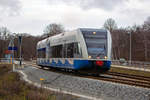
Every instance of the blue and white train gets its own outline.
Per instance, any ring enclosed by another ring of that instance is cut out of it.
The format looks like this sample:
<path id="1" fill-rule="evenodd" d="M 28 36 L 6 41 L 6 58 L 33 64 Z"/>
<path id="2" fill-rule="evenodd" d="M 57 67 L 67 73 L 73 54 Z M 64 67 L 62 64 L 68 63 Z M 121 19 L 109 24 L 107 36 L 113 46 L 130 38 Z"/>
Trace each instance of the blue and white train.
<path id="1" fill-rule="evenodd" d="M 100 29 L 84 28 L 80 28 L 73 31 L 68 32 L 64 32 L 60 34 L 53 36 L 50 37 L 38 42 L 37 45 L 37 65 L 47 67 L 51 67 L 56 68 L 73 70 L 80 71 L 80 70 L 85 71 L 104 72 L 108 71 L 110 69 L 111 65 L 111 55 L 112 41 L 110 32 L 108 30 Z"/>

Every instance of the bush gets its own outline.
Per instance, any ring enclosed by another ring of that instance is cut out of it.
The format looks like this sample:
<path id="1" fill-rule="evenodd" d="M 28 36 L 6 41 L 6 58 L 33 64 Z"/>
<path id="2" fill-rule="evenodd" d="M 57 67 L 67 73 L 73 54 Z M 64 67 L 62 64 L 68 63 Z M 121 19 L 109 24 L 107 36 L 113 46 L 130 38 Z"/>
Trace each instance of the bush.
<path id="1" fill-rule="evenodd" d="M 66 100 L 66 96 L 65 98 L 64 95 L 57 93 L 46 90 L 42 88 L 38 88 L 32 85 L 30 85 L 26 83 L 25 82 L 20 80 L 20 78 L 19 74 L 11 71 L 11 67 L 5 66 L 0 66 L 0 73 L 3 73 L 0 76 L 0 100 L 57 100 L 55 99 L 59 100 L 56 96 L 60 98 L 62 99 L 60 100 Z M 71 99 L 73 98 L 69 99 L 69 100 L 73 100 Z"/>

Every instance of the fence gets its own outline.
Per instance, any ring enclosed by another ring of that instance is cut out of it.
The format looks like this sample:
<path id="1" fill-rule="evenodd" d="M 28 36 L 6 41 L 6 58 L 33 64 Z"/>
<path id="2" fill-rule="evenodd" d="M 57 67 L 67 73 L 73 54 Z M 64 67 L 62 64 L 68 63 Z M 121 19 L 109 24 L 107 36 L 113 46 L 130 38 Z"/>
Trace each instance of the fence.
<path id="1" fill-rule="evenodd" d="M 0 58 L 0 64 L 12 64 L 13 63 L 13 59 L 11 58 Z"/>
<path id="2" fill-rule="evenodd" d="M 16 65 L 20 64 L 20 59 L 18 58 L 13 58 L 15 59 L 9 58 L 0 58 L 0 64 L 16 64 Z M 22 61 L 23 62 L 23 58 Z M 24 63 L 22 63 L 22 64 L 23 64 Z"/>

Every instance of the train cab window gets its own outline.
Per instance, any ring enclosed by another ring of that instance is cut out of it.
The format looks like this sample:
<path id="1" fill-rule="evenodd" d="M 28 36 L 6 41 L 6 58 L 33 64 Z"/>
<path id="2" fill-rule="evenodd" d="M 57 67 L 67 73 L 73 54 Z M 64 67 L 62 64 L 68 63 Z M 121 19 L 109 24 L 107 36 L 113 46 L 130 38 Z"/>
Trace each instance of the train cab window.
<path id="1" fill-rule="evenodd" d="M 107 55 L 107 32 L 106 30 L 96 31 L 96 32 L 94 35 L 92 30 L 87 30 L 89 31 L 82 31 L 85 41 L 87 47 L 88 55 L 89 55 L 94 59 L 98 58 L 96 57 L 103 58 Z"/>

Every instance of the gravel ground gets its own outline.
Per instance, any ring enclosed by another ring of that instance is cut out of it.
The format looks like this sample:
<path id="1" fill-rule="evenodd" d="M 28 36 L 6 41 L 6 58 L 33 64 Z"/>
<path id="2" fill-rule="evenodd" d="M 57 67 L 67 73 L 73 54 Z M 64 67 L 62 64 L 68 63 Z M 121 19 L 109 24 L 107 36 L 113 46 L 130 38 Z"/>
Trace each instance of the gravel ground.
<path id="1" fill-rule="evenodd" d="M 115 83 L 107 82 L 99 80 L 90 79 L 77 77 L 73 76 L 65 75 L 45 70 L 34 68 L 36 67 L 27 66 L 22 70 L 28 77 L 28 79 L 40 84 L 41 83 L 40 78 L 44 78 L 46 80 L 43 82 L 43 86 L 45 86 L 62 90 L 70 92 L 84 95 L 92 97 L 100 98 L 102 100 L 150 100 L 150 89 L 141 88 L 132 86 L 124 85 Z M 87 100 L 86 98 L 85 100 Z M 80 99 L 81 100 L 81 97 Z M 82 99 L 83 100 L 83 97 Z"/>

